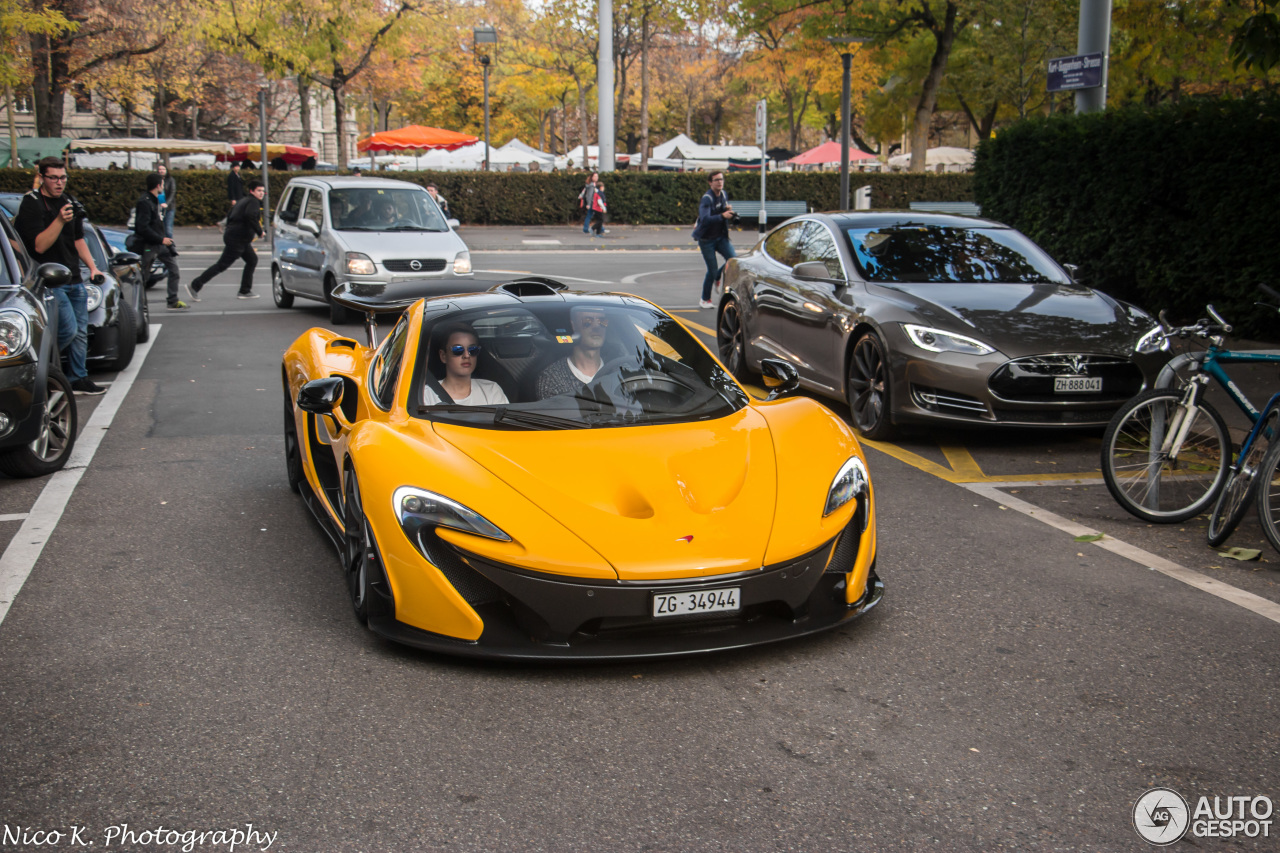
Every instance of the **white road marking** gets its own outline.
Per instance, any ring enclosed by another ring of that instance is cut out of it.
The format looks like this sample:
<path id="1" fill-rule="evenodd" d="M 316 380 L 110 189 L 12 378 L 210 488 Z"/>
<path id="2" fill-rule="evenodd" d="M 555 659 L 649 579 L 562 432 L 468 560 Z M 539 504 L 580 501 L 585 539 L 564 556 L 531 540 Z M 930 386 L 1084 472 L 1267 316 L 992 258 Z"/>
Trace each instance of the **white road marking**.
<path id="1" fill-rule="evenodd" d="M 0 515 L 0 522 L 7 522 L 24 520 L 28 517 L 28 513 L 16 513 L 12 514 L 8 514 Z"/>
<path id="2" fill-rule="evenodd" d="M 1280 623 L 1280 605 L 1267 599 L 1215 580 L 1207 576 L 1117 539 L 1105 535 L 1102 539 L 1085 544 L 1095 545 L 1207 593 L 1242 607 L 1276 623 Z M 964 488 L 1073 536 L 1103 535 L 1097 531 L 1000 491 L 996 484 L 984 483 L 963 483 Z"/>
<path id="3" fill-rule="evenodd" d="M 526 245 L 561 245 L 562 241 L 558 239 L 523 239 L 522 243 Z"/>
<path id="4" fill-rule="evenodd" d="M 91 461 L 162 328 L 160 324 L 152 323 L 150 341 L 138 345 L 130 365 L 116 377 L 80 433 L 66 467 L 51 475 L 32 508 L 24 517 L 24 523 L 0 557 L 0 624 L 4 620 L 15 598 L 25 582 L 57 525 L 73 492 Z"/>
<path id="5" fill-rule="evenodd" d="M 645 272 L 635 274 L 624 277 L 620 283 L 624 285 L 629 285 L 637 283 L 639 279 L 647 276 L 680 273 L 689 273 L 700 272 L 705 274 L 705 270 L 685 269 L 675 269 L 673 270 L 664 270 Z"/>

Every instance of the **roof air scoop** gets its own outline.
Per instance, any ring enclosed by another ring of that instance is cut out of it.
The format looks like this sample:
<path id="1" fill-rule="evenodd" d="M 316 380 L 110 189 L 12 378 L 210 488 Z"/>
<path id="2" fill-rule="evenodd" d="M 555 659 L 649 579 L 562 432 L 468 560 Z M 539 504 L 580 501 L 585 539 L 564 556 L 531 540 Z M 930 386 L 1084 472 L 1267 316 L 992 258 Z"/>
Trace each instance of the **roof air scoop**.
<path id="1" fill-rule="evenodd" d="M 538 277 L 528 277 L 502 283 L 490 288 L 490 292 L 504 292 L 517 297 L 528 297 L 553 296 L 568 288 L 562 283 L 548 278 Z"/>

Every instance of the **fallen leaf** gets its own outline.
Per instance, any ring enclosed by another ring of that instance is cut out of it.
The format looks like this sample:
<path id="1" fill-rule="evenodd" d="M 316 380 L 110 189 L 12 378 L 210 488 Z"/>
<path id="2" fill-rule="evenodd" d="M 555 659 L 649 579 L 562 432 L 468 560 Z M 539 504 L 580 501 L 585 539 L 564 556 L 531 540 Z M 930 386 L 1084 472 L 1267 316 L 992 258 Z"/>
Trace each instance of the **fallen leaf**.
<path id="1" fill-rule="evenodd" d="M 1224 552 L 1219 552 L 1217 556 L 1240 561 L 1251 561 L 1260 559 L 1261 553 L 1260 549 L 1253 549 L 1237 547 L 1233 547 Z"/>
<path id="2" fill-rule="evenodd" d="M 1081 542 L 1094 542 L 1102 540 L 1104 538 L 1104 534 L 1098 534 L 1085 534 L 1074 537 L 1074 541 Z"/>

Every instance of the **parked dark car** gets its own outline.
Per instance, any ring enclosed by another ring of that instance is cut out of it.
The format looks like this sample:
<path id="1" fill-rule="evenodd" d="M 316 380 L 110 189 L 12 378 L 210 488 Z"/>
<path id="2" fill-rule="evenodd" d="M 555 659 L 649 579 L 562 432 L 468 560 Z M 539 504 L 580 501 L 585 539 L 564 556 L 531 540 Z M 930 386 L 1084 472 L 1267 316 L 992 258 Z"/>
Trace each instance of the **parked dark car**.
<path id="1" fill-rule="evenodd" d="M 71 271 L 59 264 L 34 265 L 6 217 L 0 219 L 0 307 L 0 472 L 15 477 L 33 477 L 51 473 L 64 467 L 73 450 L 78 427 L 78 416 L 74 394 L 60 367 L 57 346 L 56 320 L 57 304 L 47 288 L 67 282 Z"/>
<path id="2" fill-rule="evenodd" d="M 122 253 L 130 252 L 126 244 L 131 231 L 103 227 L 99 229 L 104 239 L 111 248 L 117 252 Z M 150 289 L 167 277 L 167 270 L 159 259 L 153 261 L 148 271 L 145 283 L 145 288 Z"/>
<path id="3" fill-rule="evenodd" d="M 970 217 L 912 212 L 807 214 L 781 224 L 741 257 L 727 261 L 717 316 L 717 343 L 722 362 L 739 378 L 758 368 L 763 358 L 782 358 L 798 367 L 802 386 L 849 404 L 854 425 L 869 439 L 887 438 L 898 424 L 914 421 L 956 425 L 1103 426 L 1121 404 L 1142 390 L 1168 359 L 1155 320 L 1142 310 L 1078 283 L 1068 271 L 1021 233 L 997 222 Z"/>

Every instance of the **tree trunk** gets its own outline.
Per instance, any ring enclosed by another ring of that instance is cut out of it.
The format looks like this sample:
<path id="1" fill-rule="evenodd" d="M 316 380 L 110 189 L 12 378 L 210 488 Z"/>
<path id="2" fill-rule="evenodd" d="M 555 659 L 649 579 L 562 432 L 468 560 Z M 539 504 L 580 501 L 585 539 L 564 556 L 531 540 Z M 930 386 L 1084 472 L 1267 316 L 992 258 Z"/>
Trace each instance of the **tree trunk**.
<path id="1" fill-rule="evenodd" d="M 7 121 L 10 140 L 10 153 L 9 168 L 18 168 L 18 162 L 17 137 L 14 114 L 16 107 L 11 85 L 6 82 L 5 87 Z"/>
<path id="2" fill-rule="evenodd" d="M 66 59 L 49 37 L 42 34 L 30 34 L 33 77 L 32 83 L 37 135 L 44 137 L 61 137 L 63 128 L 63 98 L 67 67 Z"/>
<path id="3" fill-rule="evenodd" d="M 153 118 L 155 137 L 169 137 L 168 113 L 165 102 L 166 96 L 163 68 L 159 67 L 156 73 L 157 88 L 155 112 Z"/>
<path id="4" fill-rule="evenodd" d="M 295 79 L 299 102 L 299 119 L 301 127 L 300 138 L 301 145 L 305 147 L 312 147 L 311 120 L 310 87 L 310 81 L 303 75 L 297 75 Z"/>
<path id="5" fill-rule="evenodd" d="M 641 99 L 640 138 L 641 170 L 647 172 L 649 168 L 649 96 L 648 51 L 649 37 L 648 16 L 649 10 L 646 5 L 642 19 L 641 58 Z"/>
<path id="6" fill-rule="evenodd" d="M 948 0 L 946 8 L 945 19 L 942 29 L 931 28 L 937 44 L 925 79 L 913 121 L 911 137 L 911 172 L 925 172 L 929 129 L 936 106 L 941 84 L 957 33 L 956 19 L 957 9 L 954 0 Z"/>
<path id="7" fill-rule="evenodd" d="M 337 166 L 340 171 L 345 171 L 348 166 L 348 154 L 345 141 L 345 97 L 344 86 L 341 81 L 334 79 L 329 86 L 334 99 L 335 119 L 335 131 L 337 146 Z"/>
<path id="8" fill-rule="evenodd" d="M 578 92 L 578 104 L 579 130 L 582 149 L 582 167 L 585 169 L 589 168 L 588 137 L 587 132 L 587 112 L 585 91 L 583 87 L 579 81 L 577 88 Z"/>

